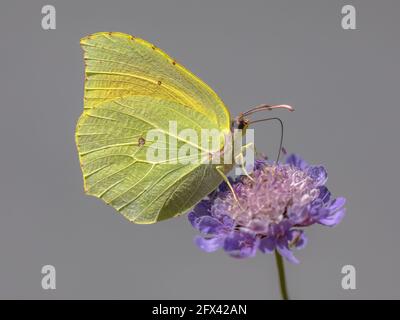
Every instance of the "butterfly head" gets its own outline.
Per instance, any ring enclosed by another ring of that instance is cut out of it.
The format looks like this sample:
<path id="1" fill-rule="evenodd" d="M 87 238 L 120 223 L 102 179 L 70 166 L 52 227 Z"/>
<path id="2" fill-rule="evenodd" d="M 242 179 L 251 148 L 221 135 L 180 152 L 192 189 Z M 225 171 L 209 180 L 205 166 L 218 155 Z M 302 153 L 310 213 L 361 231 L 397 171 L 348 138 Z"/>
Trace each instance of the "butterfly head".
<path id="1" fill-rule="evenodd" d="M 250 122 L 250 120 L 246 118 L 245 117 L 243 113 L 240 113 L 238 117 L 235 120 L 233 124 L 233 128 L 245 131 L 248 127 Z"/>

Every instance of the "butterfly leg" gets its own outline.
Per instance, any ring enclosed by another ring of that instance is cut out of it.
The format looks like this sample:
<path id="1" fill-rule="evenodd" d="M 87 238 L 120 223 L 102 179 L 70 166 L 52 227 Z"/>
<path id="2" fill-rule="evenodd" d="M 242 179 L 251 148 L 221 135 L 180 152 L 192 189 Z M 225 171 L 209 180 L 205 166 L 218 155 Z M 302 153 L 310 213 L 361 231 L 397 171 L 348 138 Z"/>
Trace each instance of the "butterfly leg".
<path id="1" fill-rule="evenodd" d="M 245 150 L 249 148 L 252 148 L 254 152 L 254 143 L 252 142 L 247 144 L 246 144 L 241 147 L 242 152 L 236 156 L 236 157 L 235 161 L 240 163 L 241 168 L 246 176 L 251 180 L 254 181 L 254 180 L 249 174 L 246 168 L 245 167 L 244 163 L 245 163 L 243 154 L 243 150 Z"/>
<path id="2" fill-rule="evenodd" d="M 254 143 L 255 142 L 252 142 L 248 143 L 244 145 L 241 147 L 243 151 L 244 150 L 248 148 L 252 148 L 255 152 Z"/>
<path id="3" fill-rule="evenodd" d="M 217 171 L 221 176 L 223 179 L 227 184 L 232 193 L 235 200 L 239 203 L 239 201 L 235 191 L 232 186 L 228 178 L 225 174 L 223 170 L 223 166 L 217 166 L 215 167 Z"/>

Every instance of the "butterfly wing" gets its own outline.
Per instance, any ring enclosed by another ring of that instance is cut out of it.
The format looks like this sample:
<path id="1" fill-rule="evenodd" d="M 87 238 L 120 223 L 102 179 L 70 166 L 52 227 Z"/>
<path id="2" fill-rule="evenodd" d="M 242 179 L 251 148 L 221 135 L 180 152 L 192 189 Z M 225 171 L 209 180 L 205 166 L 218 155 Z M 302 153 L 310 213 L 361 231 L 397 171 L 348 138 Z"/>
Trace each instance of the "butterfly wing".
<path id="1" fill-rule="evenodd" d="M 86 74 L 84 111 L 77 124 L 76 139 L 86 192 L 102 199 L 119 211 L 128 219 L 136 223 L 152 223 L 172 217 L 185 212 L 218 186 L 222 179 L 212 164 L 208 164 L 185 162 L 178 153 L 176 163 L 167 163 L 161 160 L 149 160 L 148 153 L 155 146 L 145 139 L 150 129 L 166 135 L 166 140 L 158 141 L 157 148 L 167 151 L 167 157 L 174 147 L 178 150 L 182 145 L 189 143 L 184 138 L 173 136 L 169 129 L 169 120 L 176 121 L 179 130 L 190 129 L 195 130 L 200 138 L 202 129 L 217 129 L 223 132 L 229 129 L 229 114 L 216 94 L 204 83 L 158 49 L 154 49 L 149 43 L 120 33 L 101 33 L 82 39 L 82 45 L 85 51 Z M 211 150 L 192 143 L 199 156 L 207 156 Z M 170 138 L 178 138 L 175 145 L 170 145 Z"/>
<path id="2" fill-rule="evenodd" d="M 85 80 L 84 109 L 92 108 L 106 100 L 111 100 L 123 96 L 144 95 L 163 98 L 181 103 L 194 109 L 205 115 L 221 129 L 230 132 L 230 117 L 228 109 L 217 95 L 208 85 L 154 45 L 144 40 L 123 33 L 113 32 L 100 32 L 81 39 L 81 45 L 84 52 L 86 82 Z"/>

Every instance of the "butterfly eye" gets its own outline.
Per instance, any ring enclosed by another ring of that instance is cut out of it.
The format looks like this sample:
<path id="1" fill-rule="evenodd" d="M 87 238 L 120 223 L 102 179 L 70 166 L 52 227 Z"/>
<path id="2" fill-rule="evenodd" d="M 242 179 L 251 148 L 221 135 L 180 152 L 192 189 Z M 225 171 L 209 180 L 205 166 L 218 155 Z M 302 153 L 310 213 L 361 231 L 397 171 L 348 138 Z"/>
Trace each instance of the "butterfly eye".
<path id="1" fill-rule="evenodd" d="M 239 119 L 238 128 L 239 129 L 246 129 L 248 126 L 249 122 L 247 120 L 243 119 L 241 119 L 240 121 Z"/>

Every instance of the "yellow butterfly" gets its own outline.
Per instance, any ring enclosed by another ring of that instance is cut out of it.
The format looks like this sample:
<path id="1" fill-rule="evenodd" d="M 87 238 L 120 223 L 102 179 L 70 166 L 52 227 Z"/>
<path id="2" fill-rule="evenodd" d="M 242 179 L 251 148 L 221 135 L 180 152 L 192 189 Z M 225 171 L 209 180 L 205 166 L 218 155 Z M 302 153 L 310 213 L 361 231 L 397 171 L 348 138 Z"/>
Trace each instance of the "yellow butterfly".
<path id="1" fill-rule="evenodd" d="M 194 163 L 185 163 L 178 157 L 176 163 L 157 161 L 149 161 L 146 156 L 150 145 L 145 138 L 149 130 L 157 130 L 171 136 L 169 128 L 170 119 L 176 121 L 181 129 L 193 129 L 200 135 L 202 129 L 216 129 L 221 133 L 222 141 L 217 150 L 192 143 L 202 154 L 212 154 L 223 149 L 226 137 L 232 134 L 232 123 L 229 111 L 217 94 L 205 83 L 165 53 L 147 41 L 123 33 L 113 32 L 100 32 L 81 39 L 81 45 L 84 51 L 85 71 L 84 110 L 78 121 L 76 129 L 76 140 L 84 181 L 84 188 L 86 193 L 102 199 L 124 215 L 129 220 L 136 223 L 147 224 L 173 217 L 187 211 L 218 186 L 223 180 L 227 181 L 226 175 L 232 168 L 232 164 Z M 289 106 L 270 106 L 262 105 L 240 115 L 237 120 L 238 127 L 245 129 L 249 123 L 247 116 L 254 112 L 276 108 L 285 108 L 291 110 Z M 189 141 L 176 135 L 177 144 L 173 145 L 165 142 L 163 146 L 168 153 Z"/>

